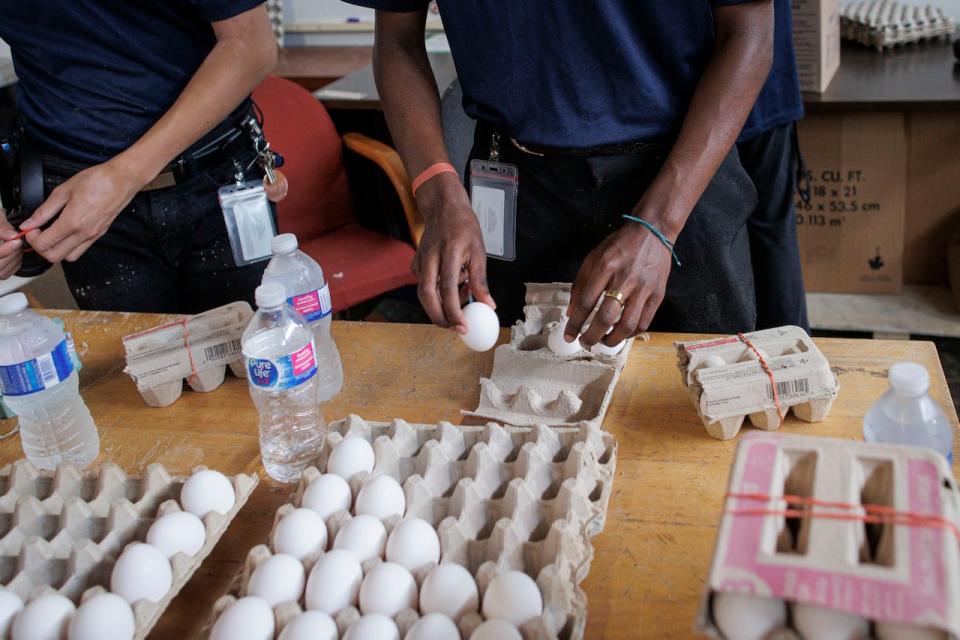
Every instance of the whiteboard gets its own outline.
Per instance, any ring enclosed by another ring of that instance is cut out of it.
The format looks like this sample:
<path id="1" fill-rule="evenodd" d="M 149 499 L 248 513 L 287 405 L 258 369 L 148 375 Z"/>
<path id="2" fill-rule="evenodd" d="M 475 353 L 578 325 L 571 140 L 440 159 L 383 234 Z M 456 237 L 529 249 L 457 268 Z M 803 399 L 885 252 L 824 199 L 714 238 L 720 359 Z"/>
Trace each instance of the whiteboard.
<path id="1" fill-rule="evenodd" d="M 374 9 L 353 5 L 341 0 L 285 0 L 284 5 L 284 19 L 285 23 L 347 22 L 350 18 L 359 18 L 361 22 L 372 22 L 374 18 Z"/>

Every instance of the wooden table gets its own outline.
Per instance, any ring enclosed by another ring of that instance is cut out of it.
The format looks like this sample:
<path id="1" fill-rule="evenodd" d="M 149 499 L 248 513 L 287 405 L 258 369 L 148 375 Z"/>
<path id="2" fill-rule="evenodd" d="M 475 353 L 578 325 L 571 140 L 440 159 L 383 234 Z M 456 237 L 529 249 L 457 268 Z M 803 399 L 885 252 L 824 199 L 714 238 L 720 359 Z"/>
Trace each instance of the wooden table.
<path id="1" fill-rule="evenodd" d="M 662 334 L 634 347 L 604 424 L 619 440 L 619 461 L 606 530 L 595 540 L 596 556 L 589 576 L 583 586 L 589 598 L 588 638 L 690 637 L 696 607 L 709 566 L 729 466 L 736 441 L 721 442 L 708 438 L 680 382 L 671 341 L 681 336 Z M 103 461 L 115 462 L 132 472 L 152 462 L 161 462 L 176 473 L 188 473 L 194 465 L 205 464 L 227 473 L 259 470 L 256 413 L 248 397 L 245 381 L 229 377 L 221 388 L 207 395 L 186 391 L 172 407 L 148 409 L 123 371 L 121 336 L 163 322 L 168 316 L 82 312 L 50 312 L 64 318 L 84 358 L 81 389 L 100 429 Z M 343 393 L 324 407 L 328 420 L 354 413 L 375 421 L 398 417 L 417 422 L 457 421 L 460 408 L 475 408 L 479 393 L 478 378 L 490 372 L 493 353 L 468 353 L 454 334 L 429 326 L 334 322 L 333 331 L 343 358 L 346 379 Z M 788 418 L 785 431 L 858 439 L 865 410 L 885 389 L 885 370 L 895 361 L 909 359 L 925 365 L 933 377 L 932 393 L 958 427 L 933 344 L 900 341 L 818 340 L 840 378 L 841 392 L 827 421 L 812 426 Z M 195 639 L 208 619 L 210 607 L 236 574 L 249 548 L 266 540 L 276 508 L 286 501 L 291 488 L 264 479 L 220 543 L 165 614 L 151 637 Z M 0 442 L 0 464 L 21 457 L 19 437 Z"/>

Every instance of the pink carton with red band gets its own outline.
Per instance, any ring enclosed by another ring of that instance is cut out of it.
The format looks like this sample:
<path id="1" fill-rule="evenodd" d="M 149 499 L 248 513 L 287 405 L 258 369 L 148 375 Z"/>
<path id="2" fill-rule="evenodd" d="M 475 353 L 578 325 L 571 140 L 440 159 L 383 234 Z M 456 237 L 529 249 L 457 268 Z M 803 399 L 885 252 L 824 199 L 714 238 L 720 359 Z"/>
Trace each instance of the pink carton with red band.
<path id="1" fill-rule="evenodd" d="M 805 639 L 813 637 L 811 620 L 827 621 L 816 636 L 841 623 L 859 632 L 845 637 L 910 638 L 960 638 L 960 492 L 946 460 L 935 452 L 920 448 L 788 435 L 753 433 L 745 435 L 737 448 L 707 587 L 698 618 L 698 629 L 715 637 L 736 637 L 739 620 L 719 605 L 730 595 L 737 596 L 738 617 L 755 602 L 770 613 L 772 599 L 786 602 L 780 620 L 773 614 L 764 633 L 792 632 Z"/>

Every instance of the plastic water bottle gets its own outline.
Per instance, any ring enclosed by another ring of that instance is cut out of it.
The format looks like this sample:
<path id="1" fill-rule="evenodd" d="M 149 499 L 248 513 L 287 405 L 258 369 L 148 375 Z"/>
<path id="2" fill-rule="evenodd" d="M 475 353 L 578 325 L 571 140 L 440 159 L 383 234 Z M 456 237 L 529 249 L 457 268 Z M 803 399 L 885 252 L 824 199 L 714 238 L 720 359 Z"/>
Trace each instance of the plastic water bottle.
<path id="1" fill-rule="evenodd" d="M 268 475 L 281 482 L 294 482 L 319 453 L 324 443 L 326 425 L 316 400 L 317 372 L 313 336 L 305 319 L 286 304 L 287 295 L 283 286 L 274 281 L 258 286 L 255 296 L 258 309 L 242 336 L 242 350 L 247 366 L 250 395 L 260 414 L 259 436 L 262 460 Z"/>
<path id="2" fill-rule="evenodd" d="M 929 378 L 927 370 L 921 365 L 909 362 L 893 364 L 888 373 L 890 389 L 871 406 L 864 419 L 864 437 L 866 441 L 910 445 L 930 448 L 945 456 L 951 464 L 953 460 L 952 449 L 953 435 L 951 426 L 942 410 L 928 394 Z"/>
<path id="3" fill-rule="evenodd" d="M 285 286 L 289 304 L 307 320 L 314 334 L 318 372 L 318 401 L 323 402 L 329 400 L 341 390 L 343 383 L 343 372 L 341 358 L 330 331 L 332 308 L 330 293 L 321 268 L 317 262 L 298 249 L 298 241 L 294 234 L 286 233 L 275 236 L 270 243 L 274 255 L 265 269 L 263 283 L 278 282 Z"/>
<path id="4" fill-rule="evenodd" d="M 26 296 L 18 292 L 0 298 L 0 389 L 8 406 L 18 415 L 22 446 L 27 459 L 40 469 L 55 469 L 60 462 L 70 461 L 82 469 L 99 455 L 100 442 L 96 426 L 79 392 L 78 375 L 70 356 L 67 336 L 53 321 L 29 310 Z"/>

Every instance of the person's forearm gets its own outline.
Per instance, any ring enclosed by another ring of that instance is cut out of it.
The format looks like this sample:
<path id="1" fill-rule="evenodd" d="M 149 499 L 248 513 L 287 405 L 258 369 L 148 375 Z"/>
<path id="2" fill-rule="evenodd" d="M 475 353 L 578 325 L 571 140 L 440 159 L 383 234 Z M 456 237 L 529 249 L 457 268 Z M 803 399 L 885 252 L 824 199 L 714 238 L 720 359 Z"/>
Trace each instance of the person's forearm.
<path id="1" fill-rule="evenodd" d="M 771 0 L 736 6 L 718 8 L 716 12 L 717 40 L 712 58 L 698 83 L 678 137 L 661 170 L 633 212 L 652 223 L 675 241 L 694 207 L 735 142 L 769 73 L 772 61 L 773 25 L 773 9 Z"/>

